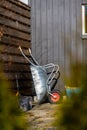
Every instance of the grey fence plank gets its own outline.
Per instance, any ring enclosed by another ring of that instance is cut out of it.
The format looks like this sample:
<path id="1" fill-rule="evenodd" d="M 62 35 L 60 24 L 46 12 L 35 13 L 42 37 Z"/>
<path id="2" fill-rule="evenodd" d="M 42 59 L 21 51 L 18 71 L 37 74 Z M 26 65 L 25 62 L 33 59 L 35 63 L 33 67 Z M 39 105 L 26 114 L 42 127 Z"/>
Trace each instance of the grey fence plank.
<path id="1" fill-rule="evenodd" d="M 41 25 L 42 29 L 41 27 L 42 35 L 42 64 L 46 64 L 47 62 L 47 54 L 48 50 L 47 41 L 47 5 L 46 0 L 41 0 L 41 19 L 42 27 Z"/>
<path id="2" fill-rule="evenodd" d="M 63 28 L 64 30 L 63 25 L 64 18 L 63 13 L 63 2 L 62 4 L 63 0 L 59 0 L 58 3 L 58 18 L 59 16 L 58 21 L 58 33 L 59 31 L 58 35 L 59 43 L 58 47 L 59 49 L 58 48 L 59 52 L 59 65 L 62 66 L 63 66 L 62 62 L 63 58 L 64 48 L 63 49 L 64 36 L 64 32 Z M 61 52 L 61 50 L 62 50 L 62 51 Z"/>
<path id="3" fill-rule="evenodd" d="M 61 11 L 60 9 L 61 15 L 61 38 L 60 49 L 63 51 L 60 51 L 60 65 L 63 70 L 64 66 L 64 42 L 65 36 L 64 32 L 65 30 L 64 26 L 65 22 L 64 19 L 64 15 L 65 7 L 64 9 L 65 5 L 64 7 L 65 3 L 65 0 L 61 0 Z"/>
<path id="4" fill-rule="evenodd" d="M 83 49 L 82 38 L 82 10 L 81 6 L 82 0 L 77 0 L 76 7 L 77 12 L 76 23 L 77 21 L 76 26 L 77 24 L 76 36 L 77 40 L 76 38 L 77 42 L 76 40 L 77 48 L 77 59 L 81 62 L 83 62 L 83 52 L 82 47 Z"/>
<path id="5" fill-rule="evenodd" d="M 42 32 L 41 27 L 42 29 L 41 20 L 41 0 L 36 0 L 36 46 L 35 44 L 36 52 L 36 60 L 40 61 L 38 62 L 41 63 L 42 59 L 41 55 L 42 49 L 42 41 L 41 34 Z"/>
<path id="6" fill-rule="evenodd" d="M 47 30 L 48 42 L 47 40 L 48 44 L 48 62 L 52 62 L 53 60 L 53 6 L 52 8 L 53 4 L 52 6 L 53 2 L 52 0 L 47 0 Z"/>
<path id="7" fill-rule="evenodd" d="M 70 49 L 70 45 L 71 47 L 70 42 L 70 31 L 71 33 L 70 28 L 70 0 L 65 0 L 65 9 L 64 13 L 65 17 L 65 36 L 64 43 L 65 45 L 64 50 L 65 54 L 64 55 L 64 60 L 65 58 L 64 62 L 65 66 L 64 64 L 65 68 L 65 70 L 64 70 L 67 75 L 68 75 L 68 71 L 70 63 L 69 57 L 70 58 L 69 54 L 70 52 L 69 53 Z"/>
<path id="8" fill-rule="evenodd" d="M 70 11 L 71 22 L 70 20 L 71 24 L 71 31 L 72 29 L 71 34 L 71 43 L 70 41 L 71 47 L 71 60 L 72 58 L 71 62 L 71 64 L 73 59 L 72 59 L 73 57 L 75 61 L 77 58 L 77 51 L 76 38 L 76 0 L 72 0 L 74 1 L 70 0 L 70 9 L 71 13 Z"/>
<path id="9" fill-rule="evenodd" d="M 32 45 L 31 49 L 32 47 L 32 51 L 34 58 L 36 55 L 36 2 L 37 1 L 33 0 L 31 2 L 31 31 L 32 35 L 31 36 L 32 44 L 31 47 Z"/>
<path id="10" fill-rule="evenodd" d="M 58 26 L 59 28 L 58 23 L 58 18 L 59 14 L 58 9 L 58 0 L 53 0 L 53 37 L 54 51 L 54 55 L 53 62 L 57 64 L 60 64 L 58 62 L 59 56 L 59 52 L 58 47 L 59 43 L 58 38 L 58 32 L 59 34 L 58 30 Z"/>

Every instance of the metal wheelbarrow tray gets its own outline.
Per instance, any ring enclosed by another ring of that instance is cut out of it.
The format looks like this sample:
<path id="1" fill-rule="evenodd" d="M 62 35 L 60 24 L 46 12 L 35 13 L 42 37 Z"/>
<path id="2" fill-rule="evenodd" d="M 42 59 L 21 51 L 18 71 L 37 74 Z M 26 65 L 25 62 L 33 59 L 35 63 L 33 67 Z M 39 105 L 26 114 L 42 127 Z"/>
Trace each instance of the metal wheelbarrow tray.
<path id="1" fill-rule="evenodd" d="M 29 59 L 24 53 L 21 47 L 19 45 L 19 49 L 24 58 L 29 62 L 31 72 L 33 80 L 35 90 L 38 102 L 40 104 L 46 101 L 47 100 L 51 103 L 55 103 L 59 102 L 62 96 L 61 97 L 61 93 L 60 91 L 55 89 L 55 83 L 56 85 L 58 78 L 59 80 L 60 74 L 59 69 L 59 65 L 54 64 L 52 63 L 42 66 L 38 64 L 38 63 L 32 55 L 31 52 L 30 48 L 29 51 L 29 53 L 32 60 Z"/>

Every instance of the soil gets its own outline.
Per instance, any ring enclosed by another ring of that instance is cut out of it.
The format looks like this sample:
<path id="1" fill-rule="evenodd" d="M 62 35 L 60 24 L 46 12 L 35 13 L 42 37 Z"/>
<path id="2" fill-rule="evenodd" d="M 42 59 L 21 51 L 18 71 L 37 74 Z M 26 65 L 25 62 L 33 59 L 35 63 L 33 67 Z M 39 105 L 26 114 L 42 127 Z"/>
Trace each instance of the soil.
<path id="1" fill-rule="evenodd" d="M 56 130 L 56 129 L 53 125 L 53 123 L 55 120 L 56 111 L 59 107 L 59 105 L 55 104 L 45 103 L 41 105 L 36 104 L 32 109 L 27 112 L 27 116 L 29 123 L 31 126 L 31 130 Z"/>

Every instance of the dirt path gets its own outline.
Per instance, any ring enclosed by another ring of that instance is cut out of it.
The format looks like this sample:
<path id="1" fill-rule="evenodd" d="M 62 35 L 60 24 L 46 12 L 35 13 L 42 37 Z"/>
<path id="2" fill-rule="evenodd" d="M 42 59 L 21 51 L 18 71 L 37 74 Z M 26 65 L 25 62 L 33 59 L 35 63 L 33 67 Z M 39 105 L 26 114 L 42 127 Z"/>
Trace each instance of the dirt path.
<path id="1" fill-rule="evenodd" d="M 52 123 L 54 122 L 55 118 L 55 112 L 58 108 L 58 105 L 51 104 L 49 103 L 44 103 L 46 104 L 38 105 L 36 104 L 34 108 L 31 109 L 33 110 L 28 111 L 28 117 L 29 123 L 30 123 L 32 127 L 30 128 L 33 130 L 55 130 L 57 129 L 53 127 Z"/>

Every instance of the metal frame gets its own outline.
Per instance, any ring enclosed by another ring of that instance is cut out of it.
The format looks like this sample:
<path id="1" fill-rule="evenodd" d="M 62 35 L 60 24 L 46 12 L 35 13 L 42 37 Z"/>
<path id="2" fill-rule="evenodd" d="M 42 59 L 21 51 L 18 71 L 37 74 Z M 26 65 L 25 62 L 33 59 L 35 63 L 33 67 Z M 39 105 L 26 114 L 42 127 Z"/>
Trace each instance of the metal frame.
<path id="1" fill-rule="evenodd" d="M 19 49 L 24 58 L 33 66 L 36 67 L 36 66 L 39 66 L 41 69 L 45 71 L 45 73 L 47 73 L 47 69 L 52 69 L 50 75 L 48 77 L 46 82 L 46 86 L 47 86 L 47 93 L 50 95 L 53 96 L 51 93 L 51 89 L 50 86 L 57 73 L 58 73 L 59 70 L 59 65 L 51 63 L 44 65 L 43 66 L 39 65 L 39 63 L 36 61 L 36 59 L 33 57 L 33 55 L 31 54 L 31 50 L 29 48 L 28 51 L 30 55 L 34 62 L 34 63 L 24 53 L 21 47 L 19 46 Z M 36 63 L 34 64 L 34 63 Z M 55 98 L 55 97 L 54 98 Z"/>

